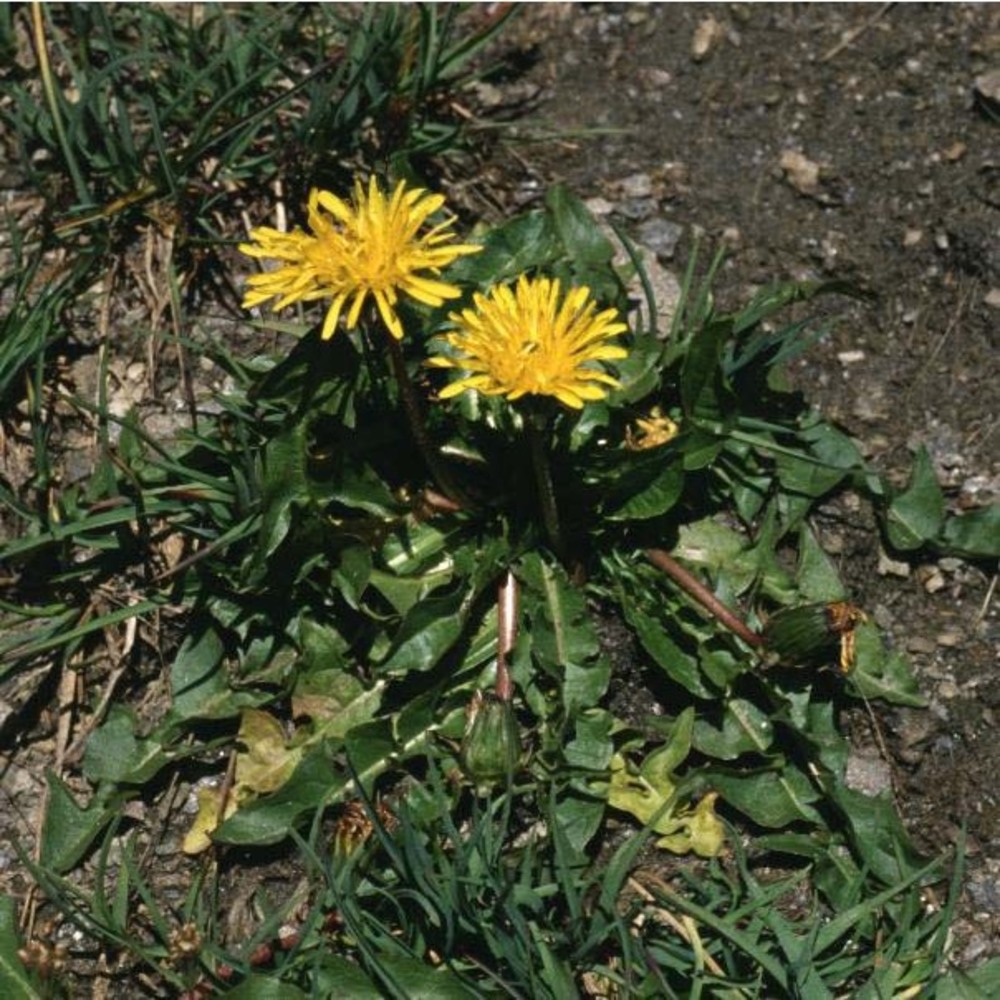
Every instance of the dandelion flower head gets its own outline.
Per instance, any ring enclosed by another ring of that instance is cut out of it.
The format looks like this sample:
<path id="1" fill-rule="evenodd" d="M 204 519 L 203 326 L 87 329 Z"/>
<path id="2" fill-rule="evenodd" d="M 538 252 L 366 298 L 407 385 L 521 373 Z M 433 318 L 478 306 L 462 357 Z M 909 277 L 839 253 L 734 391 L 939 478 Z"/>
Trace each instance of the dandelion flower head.
<path id="1" fill-rule="evenodd" d="M 585 402 L 603 399 L 619 382 L 594 364 L 627 357 L 625 348 L 608 342 L 628 329 L 613 308 L 599 312 L 587 286 L 573 287 L 563 297 L 558 279 L 530 278 L 522 275 L 514 288 L 502 284 L 474 297 L 473 307 L 450 315 L 457 328 L 442 338 L 454 353 L 436 355 L 428 362 L 436 367 L 460 369 L 465 374 L 441 391 L 441 398 L 450 398 L 470 389 L 489 395 L 502 395 L 512 401 L 526 395 L 554 397 L 567 406 L 579 410 Z"/>
<path id="2" fill-rule="evenodd" d="M 396 307 L 401 294 L 433 307 L 460 296 L 460 288 L 438 279 L 442 269 L 461 256 L 481 251 L 480 246 L 455 243 L 451 217 L 424 229 L 426 222 L 444 205 L 444 197 L 400 182 L 387 197 L 372 177 L 366 191 L 360 179 L 355 182 L 353 203 L 347 203 L 328 191 L 313 188 L 308 199 L 308 233 L 298 228 L 288 234 L 269 227 L 257 227 L 250 232 L 250 241 L 239 248 L 247 256 L 278 261 L 276 268 L 248 277 L 243 306 L 248 309 L 272 299 L 275 311 L 298 302 L 331 299 L 322 329 L 323 340 L 331 337 L 346 306 L 346 327 L 355 328 L 365 302 L 372 298 L 387 329 L 399 340 L 404 333 Z"/>

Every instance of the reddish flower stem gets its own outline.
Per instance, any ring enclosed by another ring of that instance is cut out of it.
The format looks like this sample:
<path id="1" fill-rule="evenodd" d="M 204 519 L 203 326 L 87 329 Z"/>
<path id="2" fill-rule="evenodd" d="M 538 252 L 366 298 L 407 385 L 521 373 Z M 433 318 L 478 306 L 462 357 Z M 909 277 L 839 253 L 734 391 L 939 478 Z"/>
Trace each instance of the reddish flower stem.
<path id="1" fill-rule="evenodd" d="M 749 645 L 759 648 L 765 644 L 762 636 L 752 630 L 728 608 L 698 579 L 662 549 L 649 549 L 644 553 L 651 563 L 669 576 L 686 592 L 714 616 L 717 620 Z"/>
<path id="2" fill-rule="evenodd" d="M 509 673 L 507 658 L 515 645 L 518 629 L 519 586 L 512 572 L 507 570 L 498 588 L 498 641 L 495 695 L 499 701 L 509 702 L 513 695 L 513 683 Z"/>

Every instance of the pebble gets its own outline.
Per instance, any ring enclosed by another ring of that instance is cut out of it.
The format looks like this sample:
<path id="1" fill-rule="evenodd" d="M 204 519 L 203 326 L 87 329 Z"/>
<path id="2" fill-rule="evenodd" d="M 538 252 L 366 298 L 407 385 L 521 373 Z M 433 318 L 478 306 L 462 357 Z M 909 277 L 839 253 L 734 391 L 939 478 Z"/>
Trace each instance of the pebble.
<path id="1" fill-rule="evenodd" d="M 695 30 L 691 45 L 691 58 L 696 62 L 701 62 L 709 56 L 718 44 L 725 36 L 725 27 L 711 15 L 701 21 Z"/>
<path id="2" fill-rule="evenodd" d="M 892 788 L 892 772 L 886 761 L 879 755 L 873 752 L 855 751 L 849 755 L 845 770 L 845 783 L 849 788 L 873 796 Z"/>
<path id="3" fill-rule="evenodd" d="M 909 652 L 923 654 L 930 654 L 934 652 L 936 647 L 932 641 L 922 637 L 916 636 L 907 640 L 906 647 Z"/>
<path id="4" fill-rule="evenodd" d="M 641 243 L 650 249 L 662 260 L 669 260 L 673 258 L 679 241 L 683 233 L 683 227 L 676 223 L 660 216 L 656 216 L 645 221 L 638 227 L 638 237 Z"/>
<path id="5" fill-rule="evenodd" d="M 815 195 L 819 189 L 819 165 L 797 150 L 787 150 L 781 155 L 780 166 L 788 182 L 795 190 L 804 195 Z"/>
<path id="6" fill-rule="evenodd" d="M 910 248 L 918 245 L 922 242 L 924 234 L 922 230 L 917 228 L 907 228 L 904 232 L 901 244 L 905 247 Z"/>
<path id="7" fill-rule="evenodd" d="M 981 74 L 974 79 L 973 88 L 975 95 L 980 102 L 988 107 L 1000 105 L 1000 69 L 994 69 Z"/>
<path id="8" fill-rule="evenodd" d="M 642 172 L 630 175 L 618 181 L 616 185 L 624 198 L 636 199 L 649 198 L 653 192 L 653 182 L 650 174 Z"/>
<path id="9" fill-rule="evenodd" d="M 904 561 L 892 559 L 884 550 L 880 548 L 878 557 L 877 568 L 877 573 L 881 576 L 891 575 L 902 578 L 908 578 L 911 572 L 910 565 Z"/>
<path id="10" fill-rule="evenodd" d="M 616 209 L 617 213 L 628 220 L 637 221 L 648 219 L 658 211 L 658 203 L 652 198 L 630 198 L 619 204 Z"/>
<path id="11" fill-rule="evenodd" d="M 615 209 L 615 205 L 611 202 L 601 197 L 594 197 L 586 200 L 584 204 L 588 211 L 593 215 L 599 217 L 610 215 Z"/>
<path id="12" fill-rule="evenodd" d="M 654 67 L 647 67 L 639 70 L 639 77 L 646 87 L 650 89 L 660 89 L 665 87 L 672 83 L 673 77 L 669 71 Z"/>
<path id="13" fill-rule="evenodd" d="M 845 366 L 863 361 L 866 357 L 865 351 L 858 349 L 853 350 L 843 351 L 837 353 L 838 361 Z"/>
<path id="14" fill-rule="evenodd" d="M 958 686 L 952 680 L 943 680 L 937 687 L 937 693 L 940 698 L 947 700 L 952 700 L 960 694 Z"/>
<path id="15" fill-rule="evenodd" d="M 946 631 L 938 634 L 936 638 L 937 645 L 945 647 L 954 647 L 959 646 L 962 642 L 964 637 L 961 633 L 950 631 Z"/>
<path id="16" fill-rule="evenodd" d="M 1000 309 L 1000 288 L 992 288 L 984 297 L 983 301 L 989 308 Z"/>

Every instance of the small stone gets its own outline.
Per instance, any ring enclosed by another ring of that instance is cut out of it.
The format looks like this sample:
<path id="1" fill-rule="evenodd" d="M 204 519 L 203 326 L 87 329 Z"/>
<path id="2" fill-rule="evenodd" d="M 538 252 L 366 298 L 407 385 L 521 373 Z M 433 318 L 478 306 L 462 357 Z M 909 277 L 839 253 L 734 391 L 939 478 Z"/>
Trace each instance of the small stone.
<path id="1" fill-rule="evenodd" d="M 627 219 L 634 221 L 646 220 L 655 215 L 658 210 L 658 204 L 654 198 L 630 198 L 621 202 L 616 208 L 617 214 Z"/>
<path id="2" fill-rule="evenodd" d="M 711 15 L 701 21 L 695 30 L 692 40 L 691 49 L 691 58 L 696 62 L 700 62 L 707 58 L 715 47 L 725 36 L 725 30 L 721 23 Z"/>
<path id="3" fill-rule="evenodd" d="M 984 297 L 983 302 L 991 308 L 1000 309 L 1000 288 L 992 288 Z"/>
<path id="4" fill-rule="evenodd" d="M 804 195 L 815 195 L 819 189 L 819 177 L 820 169 L 819 164 L 811 160 L 799 151 L 787 150 L 781 155 L 780 166 L 788 182 L 795 190 Z"/>
<path id="5" fill-rule="evenodd" d="M 902 246 L 909 248 L 919 245 L 923 241 L 924 234 L 921 229 L 913 228 L 907 228 L 904 232 L 902 240 Z"/>
<path id="6" fill-rule="evenodd" d="M 950 648 L 960 645 L 963 640 L 962 634 L 951 631 L 946 631 L 936 635 L 936 641 L 938 645 Z"/>
<path id="7" fill-rule="evenodd" d="M 936 593 L 945 588 L 947 584 L 945 578 L 936 568 L 927 578 L 923 580 L 924 590 L 931 594 Z"/>
<path id="8" fill-rule="evenodd" d="M 844 782 L 849 788 L 874 796 L 892 788 L 892 772 L 885 760 L 873 752 L 851 752 L 846 765 Z"/>
<path id="9" fill-rule="evenodd" d="M 877 567 L 878 574 L 882 576 L 890 575 L 902 578 L 908 578 L 910 574 L 910 566 L 907 562 L 893 559 L 880 547 L 878 558 Z"/>
<path id="10" fill-rule="evenodd" d="M 1000 69 L 994 69 L 979 75 L 974 80 L 973 87 L 976 98 L 982 103 L 988 106 L 995 106 L 1000 104 Z"/>
<path id="11" fill-rule="evenodd" d="M 639 78 L 648 89 L 661 89 L 667 86 L 671 83 L 673 78 L 671 73 L 666 70 L 654 67 L 647 67 L 639 71 Z"/>
<path id="12" fill-rule="evenodd" d="M 660 258 L 664 260 L 669 260 L 673 258 L 679 241 L 683 233 L 683 227 L 672 221 L 658 216 L 647 220 L 638 227 L 638 239 L 643 245 L 651 250 Z"/>
<path id="13" fill-rule="evenodd" d="M 653 184 L 651 176 L 647 173 L 637 173 L 627 176 L 616 183 L 619 188 L 623 197 L 628 198 L 647 198 L 651 196 L 653 191 Z"/>
<path id="14" fill-rule="evenodd" d="M 613 203 L 601 197 L 594 197 L 586 200 L 584 204 L 587 209 L 592 215 L 600 217 L 610 215 L 616 209 Z"/>
<path id="15" fill-rule="evenodd" d="M 740 246 L 743 241 L 743 235 L 739 228 L 735 226 L 726 226 L 721 233 L 721 242 L 728 247 L 734 249 Z"/>
<path id="16" fill-rule="evenodd" d="M 837 356 L 838 360 L 841 364 L 846 366 L 852 364 L 858 363 L 864 360 L 866 356 L 865 351 L 858 349 L 838 352 Z"/>
<path id="17" fill-rule="evenodd" d="M 931 641 L 918 635 L 907 640 L 906 644 L 906 648 L 908 652 L 920 654 L 932 654 L 935 650 L 935 644 Z"/>
<path id="18" fill-rule="evenodd" d="M 964 142 L 958 140 L 951 144 L 942 154 L 945 160 L 949 162 L 956 162 L 960 160 L 966 155 L 968 148 Z"/>
<path id="19" fill-rule="evenodd" d="M 934 237 L 934 244 L 936 249 L 940 251 L 945 251 L 949 249 L 950 245 L 950 240 L 947 233 L 943 232 L 937 232 Z"/>
<path id="20" fill-rule="evenodd" d="M 959 692 L 958 686 L 951 680 L 944 680 L 937 686 L 937 693 L 940 698 L 947 700 L 952 700 L 958 696 Z"/>

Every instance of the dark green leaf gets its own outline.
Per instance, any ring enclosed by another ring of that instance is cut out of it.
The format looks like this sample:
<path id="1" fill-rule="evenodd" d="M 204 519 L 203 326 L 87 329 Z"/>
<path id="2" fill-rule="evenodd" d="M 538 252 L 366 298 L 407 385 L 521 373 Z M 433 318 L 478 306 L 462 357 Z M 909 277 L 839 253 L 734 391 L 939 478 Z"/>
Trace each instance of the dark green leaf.
<path id="1" fill-rule="evenodd" d="M 813 805 L 821 796 L 806 776 L 794 768 L 786 767 L 779 771 L 766 771 L 753 774 L 738 774 L 734 772 L 711 771 L 710 783 L 722 796 L 726 803 L 741 811 L 755 822 L 769 828 L 778 829 L 800 821 L 821 823 L 820 816 Z"/>
<path id="2" fill-rule="evenodd" d="M 96 793 L 86 807 L 79 806 L 62 780 L 53 771 L 46 771 L 49 794 L 48 805 L 42 830 L 40 864 L 58 873 L 70 872 L 91 848 L 95 840 L 106 826 L 117 814 L 123 800 L 122 796 L 102 800 Z"/>
<path id="3" fill-rule="evenodd" d="M 599 644 L 586 608 L 586 603 L 582 592 L 571 584 L 562 568 L 544 561 L 536 552 L 523 557 L 517 572 L 524 585 L 522 593 L 523 608 L 531 620 L 531 633 L 535 655 L 560 672 L 570 664 L 582 670 L 599 653 Z"/>
<path id="4" fill-rule="evenodd" d="M 196 620 L 177 653 L 170 674 L 173 712 L 182 719 L 227 717 L 239 711 L 221 667 L 224 648 L 222 640 L 210 622 Z"/>
<path id="5" fill-rule="evenodd" d="M 468 597 L 461 590 L 440 596 L 432 595 L 421 600 L 410 609 L 395 635 L 391 649 L 379 668 L 381 673 L 406 674 L 412 671 L 421 672 L 432 669 L 459 638 L 464 628 Z"/>
<path id="6" fill-rule="evenodd" d="M 287 782 L 276 792 L 242 807 L 214 832 L 213 840 L 223 843 L 246 845 L 264 845 L 278 843 L 288 835 L 288 831 L 323 804 L 332 800 L 345 785 L 346 778 L 337 772 L 325 751 L 318 749 L 304 756 Z"/>
<path id="7" fill-rule="evenodd" d="M 159 743 L 152 739 L 137 739 L 134 734 L 134 718 L 128 709 L 120 705 L 112 705 L 104 724 L 88 738 L 83 767 L 85 774 L 91 782 L 107 781 L 122 783 L 142 784 L 158 772 L 170 759 Z"/>
<path id="8" fill-rule="evenodd" d="M 934 540 L 944 525 L 945 513 L 944 497 L 926 449 L 921 447 L 916 456 L 909 487 L 893 499 L 886 514 L 886 530 L 890 543 L 899 550 L 906 551 L 917 549 Z"/>
<path id="9" fill-rule="evenodd" d="M 641 468 L 627 471 L 618 479 L 606 507 L 606 517 L 610 520 L 641 520 L 659 516 L 671 509 L 679 500 L 683 487 L 685 472 L 671 449 L 663 451 L 657 463 L 647 463 Z"/>
<path id="10" fill-rule="evenodd" d="M 386 955 L 378 957 L 378 964 L 383 972 L 397 988 L 397 995 L 404 996 L 409 1000 L 474 1000 L 478 995 L 465 987 L 456 975 L 445 966 L 433 967 L 419 959 L 396 955 Z"/>
<path id="11" fill-rule="evenodd" d="M 723 320 L 712 320 L 694 334 L 690 342 L 680 374 L 680 393 L 682 409 L 686 417 L 714 421 L 723 417 L 723 398 L 727 391 L 721 363 L 722 352 L 731 333 L 731 325 Z"/>
<path id="12" fill-rule="evenodd" d="M 1000 558 L 1000 503 L 987 506 L 950 516 L 946 520 L 940 536 L 940 546 L 949 552 L 969 558 Z"/>
<path id="13" fill-rule="evenodd" d="M 732 760 L 747 752 L 764 753 L 770 746 L 774 737 L 774 727 L 767 715 L 751 702 L 738 698 L 732 698 L 726 702 L 721 725 L 714 725 L 701 717 L 694 723 L 693 744 L 700 752 L 721 760 Z"/>
<path id="14" fill-rule="evenodd" d="M 371 551 L 367 546 L 355 545 L 347 548 L 341 552 L 339 562 L 332 572 L 332 578 L 344 598 L 352 608 L 357 609 L 361 597 L 368 585 L 372 569 Z"/>
<path id="15" fill-rule="evenodd" d="M 926 701 L 920 694 L 917 681 L 908 658 L 900 650 L 887 650 L 876 627 L 870 624 L 861 624 L 855 631 L 855 667 L 849 675 L 848 682 L 861 696 L 871 699 L 881 698 L 890 703 L 915 707 L 926 707 Z"/>
<path id="16" fill-rule="evenodd" d="M 575 720 L 575 735 L 564 748 L 564 757 L 568 766 L 585 770 L 600 771 L 607 770 L 613 751 L 611 732 L 614 720 L 610 713 L 602 709 L 592 709 L 578 714 Z"/>
<path id="17" fill-rule="evenodd" d="M 341 956 L 325 953 L 321 959 L 320 964 L 315 973 L 316 985 L 316 995 L 327 997 L 336 997 L 340 1000 L 381 1000 L 383 994 L 356 964 Z"/>
<path id="18" fill-rule="evenodd" d="M 907 878 L 925 863 L 913 847 L 892 802 L 888 799 L 871 797 L 838 783 L 832 783 L 829 789 L 830 798 L 841 808 L 848 825 L 852 846 L 868 869 L 887 886 L 893 885 Z"/>
<path id="19" fill-rule="evenodd" d="M 41 1000 L 42 994 L 35 989 L 18 955 L 21 944 L 17 928 L 17 915 L 15 902 L 10 896 L 0 896 L 0 992 L 6 1000 Z"/>
<path id="20" fill-rule="evenodd" d="M 305 422 L 299 422 L 269 442 L 264 454 L 264 472 L 261 503 L 263 515 L 259 538 L 258 559 L 263 560 L 273 553 L 286 535 L 291 523 L 291 506 L 294 501 L 304 499 L 306 495 L 306 442 L 307 428 Z"/>
<path id="21" fill-rule="evenodd" d="M 713 693 L 706 685 L 701 676 L 697 659 L 683 650 L 668 635 L 662 622 L 656 620 L 637 607 L 626 605 L 623 609 L 627 620 L 633 626 L 644 649 L 672 680 L 681 685 L 696 696 L 706 698 L 711 697 Z"/>
<path id="22" fill-rule="evenodd" d="M 612 258 L 614 251 L 612 244 L 603 234 L 583 202 L 562 185 L 556 185 L 548 191 L 545 204 L 551 213 L 555 228 L 570 256 L 585 267 L 608 263 Z"/>
<path id="23" fill-rule="evenodd" d="M 275 976 L 252 974 L 237 986 L 221 995 L 226 1000 L 306 1000 L 308 994 L 291 984 L 282 981 Z M 338 991 L 338 996 L 352 997 L 356 994 L 342 994 Z"/>
<path id="24" fill-rule="evenodd" d="M 965 970 L 953 969 L 937 982 L 934 995 L 937 1000 L 989 1000 L 1000 996 L 1000 957 L 995 957 L 988 960 L 978 967 Z"/>

